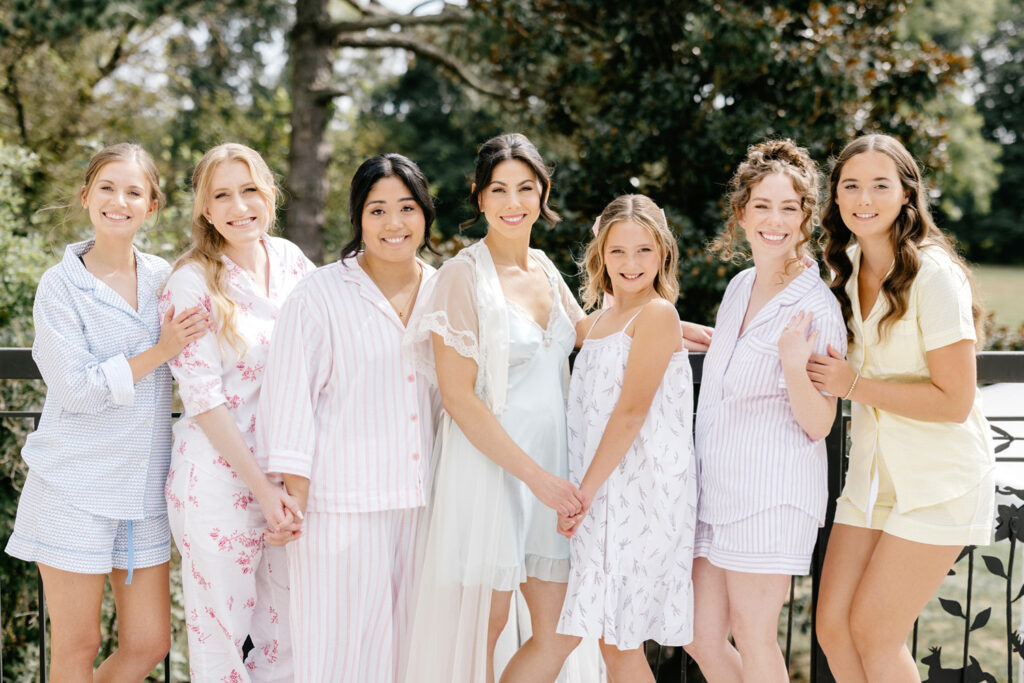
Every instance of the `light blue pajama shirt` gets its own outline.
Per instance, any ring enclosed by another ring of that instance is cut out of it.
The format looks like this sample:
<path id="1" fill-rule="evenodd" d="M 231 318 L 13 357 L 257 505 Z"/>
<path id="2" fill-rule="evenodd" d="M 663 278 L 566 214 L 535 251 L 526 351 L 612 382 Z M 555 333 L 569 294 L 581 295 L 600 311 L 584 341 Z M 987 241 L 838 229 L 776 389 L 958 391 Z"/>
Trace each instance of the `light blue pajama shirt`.
<path id="1" fill-rule="evenodd" d="M 166 364 L 135 383 L 127 360 L 157 343 L 161 326 L 156 297 L 171 269 L 164 259 L 136 251 L 138 311 L 132 309 L 122 297 L 87 271 L 80 257 L 92 248 L 92 240 L 67 246 L 62 262 L 45 271 L 38 287 L 33 311 L 36 336 L 32 354 L 48 389 L 38 429 L 28 436 L 22 454 L 30 470 L 7 552 L 18 557 L 84 573 L 105 573 L 112 566 L 128 569 L 158 564 L 170 555 L 163 488 L 170 460 L 171 376 Z"/>

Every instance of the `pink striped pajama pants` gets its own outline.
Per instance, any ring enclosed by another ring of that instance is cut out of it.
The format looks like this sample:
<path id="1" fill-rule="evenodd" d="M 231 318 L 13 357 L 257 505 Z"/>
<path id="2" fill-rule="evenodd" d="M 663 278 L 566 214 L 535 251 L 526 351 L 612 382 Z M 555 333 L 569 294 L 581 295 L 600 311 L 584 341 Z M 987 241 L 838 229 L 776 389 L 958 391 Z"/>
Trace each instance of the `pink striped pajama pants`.
<path id="1" fill-rule="evenodd" d="M 295 680 L 302 683 L 393 683 L 398 680 L 400 659 L 407 650 L 417 530 L 422 507 L 361 513 L 328 513 L 308 512 L 303 523 L 303 536 L 287 545 L 291 588 L 291 638 L 294 652 Z"/>

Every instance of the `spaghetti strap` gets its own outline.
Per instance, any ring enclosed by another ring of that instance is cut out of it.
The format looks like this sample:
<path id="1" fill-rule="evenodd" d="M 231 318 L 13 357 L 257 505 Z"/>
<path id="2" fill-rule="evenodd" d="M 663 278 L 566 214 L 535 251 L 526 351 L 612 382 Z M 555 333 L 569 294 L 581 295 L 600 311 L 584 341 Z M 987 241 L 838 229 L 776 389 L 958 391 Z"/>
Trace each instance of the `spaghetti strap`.
<path id="1" fill-rule="evenodd" d="M 625 325 L 621 328 L 620 333 L 625 333 L 625 331 L 635 320 L 640 314 L 643 309 L 643 306 L 629 319 Z"/>
<path id="2" fill-rule="evenodd" d="M 608 309 L 601 309 L 594 320 L 591 324 L 584 337 L 584 340 L 586 340 L 600 319 Z"/>

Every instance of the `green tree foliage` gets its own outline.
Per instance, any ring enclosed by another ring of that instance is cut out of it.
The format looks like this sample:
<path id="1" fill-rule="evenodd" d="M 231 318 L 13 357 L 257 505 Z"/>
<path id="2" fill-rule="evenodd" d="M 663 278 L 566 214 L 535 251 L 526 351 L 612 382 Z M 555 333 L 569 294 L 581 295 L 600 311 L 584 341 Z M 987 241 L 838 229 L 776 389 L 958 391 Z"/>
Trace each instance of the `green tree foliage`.
<path id="1" fill-rule="evenodd" d="M 990 202 L 964 202 L 963 218 L 949 226 L 967 246 L 970 259 L 989 262 L 1024 263 L 1024 222 L 1020 219 L 1024 213 L 1024 195 L 1020 192 L 1024 184 L 1024 5 L 1007 0 L 999 3 L 994 27 L 979 43 L 974 52 L 974 60 L 978 75 L 976 109 L 983 119 L 982 134 L 1002 149 L 999 158 L 1002 169 Z"/>
<path id="2" fill-rule="evenodd" d="M 949 122 L 926 106 L 955 85 L 970 61 L 929 41 L 900 40 L 895 31 L 907 5 L 876 0 L 856 3 L 798 2 L 751 3 L 729 0 L 616 2 L 612 0 L 475 0 L 469 4 L 476 16 L 473 51 L 486 61 L 490 77 L 513 86 L 548 155 L 557 161 L 567 223 L 554 237 L 556 255 L 568 252 L 565 245 L 580 238 L 583 226 L 615 195 L 635 190 L 648 194 L 665 207 L 679 229 L 684 256 L 682 313 L 707 320 L 723 289 L 722 269 L 704 254 L 703 242 L 720 228 L 723 187 L 748 145 L 771 136 L 789 136 L 807 146 L 822 163 L 850 138 L 865 131 L 882 130 L 898 136 L 936 173 L 936 181 L 943 184 L 949 164 Z"/>
<path id="3" fill-rule="evenodd" d="M 106 144 L 126 140 L 140 142 L 159 160 L 171 206 L 163 215 L 169 231 L 146 237 L 157 252 L 173 257 L 187 239 L 189 173 L 205 148 L 228 139 L 247 143 L 266 151 L 273 167 L 279 168 L 287 153 L 287 97 L 280 87 L 281 69 L 267 71 L 263 46 L 281 38 L 288 21 L 289 4 L 270 0 L 257 2 L 194 0 L 83 3 L 66 0 L 35 2 L 0 0 L 0 139 L 32 151 L 40 161 L 23 183 L 22 225 L 40 208 L 69 203 L 90 155 Z M 51 212 L 41 218 L 53 248 L 83 235 L 81 222 L 64 222 L 62 212 Z"/>
<path id="4" fill-rule="evenodd" d="M 360 137 L 369 136 L 380 141 L 379 151 L 393 151 L 407 155 L 419 164 L 430 181 L 438 213 L 435 230 L 443 241 L 460 234 L 458 224 L 472 216 L 467 200 L 470 188 L 476 149 L 481 142 L 510 126 L 512 117 L 497 111 L 492 101 L 480 97 L 454 83 L 430 63 L 417 60 L 395 81 L 377 89 L 359 120 Z M 466 232 L 466 237 L 480 237 L 482 230 Z"/>
<path id="5" fill-rule="evenodd" d="M 4 302 L 0 309 L 0 347 L 30 345 L 32 340 L 31 311 L 36 285 L 49 260 L 41 238 L 23 219 L 25 198 L 20 190 L 35 171 L 39 160 L 27 150 L 0 142 L 0 296 Z M 0 553 L 0 632 L 4 644 L 3 675 L 10 680 L 31 680 L 37 656 L 30 645 L 35 625 L 35 567 Z M 20 457 L 19 447 L 32 426 L 30 421 L 19 418 L 5 418 L 0 429 L 0 491 L 6 492 L 0 498 L 0 539 L 7 539 L 12 531 L 18 496 L 25 477 L 25 467 Z M 42 404 L 43 389 L 41 381 L 0 382 L 0 410 L 29 410 Z M 11 226 L 23 228 L 16 233 Z"/>

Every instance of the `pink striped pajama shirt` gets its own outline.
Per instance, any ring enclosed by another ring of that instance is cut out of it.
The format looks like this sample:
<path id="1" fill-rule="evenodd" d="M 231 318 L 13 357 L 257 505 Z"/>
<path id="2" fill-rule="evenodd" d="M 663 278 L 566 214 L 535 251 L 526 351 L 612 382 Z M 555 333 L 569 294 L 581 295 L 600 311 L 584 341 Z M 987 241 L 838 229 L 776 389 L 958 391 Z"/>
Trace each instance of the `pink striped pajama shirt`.
<path id="1" fill-rule="evenodd" d="M 262 447 L 269 454 L 269 471 L 309 478 L 310 486 L 302 537 L 287 545 L 291 580 L 291 629 L 297 682 L 358 681 L 385 683 L 396 680 L 405 642 L 419 515 L 427 499 L 435 416 L 439 407 L 438 396 L 400 353 L 404 327 L 386 298 L 353 257 L 318 269 L 297 287 L 283 309 L 270 351 L 257 424 Z M 434 270 L 423 263 L 422 288 Z"/>

